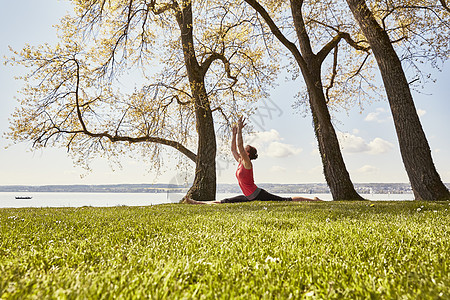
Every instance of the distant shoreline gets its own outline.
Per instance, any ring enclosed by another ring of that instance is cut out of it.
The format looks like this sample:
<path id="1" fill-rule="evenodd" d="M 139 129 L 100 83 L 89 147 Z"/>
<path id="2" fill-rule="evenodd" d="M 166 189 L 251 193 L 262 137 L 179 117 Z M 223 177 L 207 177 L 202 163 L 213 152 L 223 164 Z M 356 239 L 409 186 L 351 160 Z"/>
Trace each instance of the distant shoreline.
<path id="1" fill-rule="evenodd" d="M 117 184 L 95 185 L 83 185 L 78 184 L 74 185 L 41 185 L 37 186 L 23 185 L 6 185 L 0 186 L 0 192 L 15 192 L 19 193 L 28 192 L 69 192 L 106 193 L 181 193 L 185 192 L 189 189 L 190 185 L 164 184 Z M 305 194 L 326 193 L 330 193 L 328 186 L 324 183 L 294 184 L 280 184 L 264 183 L 258 185 L 262 188 L 269 190 L 274 193 L 300 193 Z M 363 194 L 406 194 L 413 193 L 409 183 L 355 183 L 354 185 L 357 192 Z M 217 184 L 217 193 L 240 193 L 238 184 Z M 450 183 L 446 183 L 447 188 L 450 188 Z"/>

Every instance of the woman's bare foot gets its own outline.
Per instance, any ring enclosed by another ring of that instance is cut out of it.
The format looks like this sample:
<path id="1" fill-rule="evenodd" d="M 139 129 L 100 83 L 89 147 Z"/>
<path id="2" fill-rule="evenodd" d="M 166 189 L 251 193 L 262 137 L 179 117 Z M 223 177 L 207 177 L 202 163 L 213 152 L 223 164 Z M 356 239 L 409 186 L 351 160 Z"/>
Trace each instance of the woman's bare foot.
<path id="1" fill-rule="evenodd" d="M 210 201 L 199 201 L 191 199 L 188 197 L 184 197 L 184 199 L 182 203 L 191 204 L 219 204 L 222 202 L 218 201 L 214 201 L 216 200 Z"/>
<path id="2" fill-rule="evenodd" d="M 312 198 L 314 199 L 302 197 L 292 197 L 292 201 L 306 201 L 304 202 L 309 201 L 324 201 L 322 200 L 317 197 Z"/>
<path id="3" fill-rule="evenodd" d="M 207 204 L 204 202 L 198 201 L 191 199 L 188 197 L 184 197 L 184 199 L 183 203 L 190 204 Z"/>

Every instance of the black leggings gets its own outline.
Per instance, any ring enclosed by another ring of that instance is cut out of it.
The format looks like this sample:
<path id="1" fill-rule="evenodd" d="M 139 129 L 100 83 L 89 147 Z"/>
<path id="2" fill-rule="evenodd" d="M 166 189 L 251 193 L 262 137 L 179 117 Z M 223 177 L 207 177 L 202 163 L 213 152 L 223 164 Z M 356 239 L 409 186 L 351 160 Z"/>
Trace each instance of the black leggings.
<path id="1" fill-rule="evenodd" d="M 240 202 L 259 201 L 292 201 L 292 198 L 288 197 L 286 198 L 271 194 L 263 189 L 261 189 L 261 190 L 255 199 L 249 200 L 246 196 L 242 195 L 224 199 L 219 202 L 224 203 L 236 203 Z"/>

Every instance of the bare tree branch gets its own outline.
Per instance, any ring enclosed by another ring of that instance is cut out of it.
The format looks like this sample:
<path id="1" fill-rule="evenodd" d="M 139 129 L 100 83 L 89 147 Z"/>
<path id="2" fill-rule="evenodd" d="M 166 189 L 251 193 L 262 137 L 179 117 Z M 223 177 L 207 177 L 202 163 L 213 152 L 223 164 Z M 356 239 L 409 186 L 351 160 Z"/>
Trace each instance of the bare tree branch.
<path id="1" fill-rule="evenodd" d="M 360 74 L 360 73 L 362 69 L 369 57 L 370 57 L 371 53 L 367 53 L 367 54 L 363 61 L 356 72 L 346 80 L 349 80 L 353 78 L 359 74 Z"/>
<path id="2" fill-rule="evenodd" d="M 213 53 L 209 56 L 208 56 L 206 60 L 202 63 L 201 68 L 202 70 L 204 75 L 206 74 L 208 70 L 212 63 L 216 60 L 220 60 L 223 62 L 225 70 L 227 74 L 227 77 L 233 80 L 233 85 L 238 81 L 237 77 L 232 75 L 231 73 L 230 64 L 228 60 L 223 54 L 217 53 Z"/>
<path id="3" fill-rule="evenodd" d="M 266 10 L 257 1 L 253 0 L 246 0 L 244 1 L 254 8 L 261 16 L 269 27 L 271 31 L 284 46 L 291 51 L 297 61 L 301 67 L 307 69 L 307 65 L 303 57 L 299 51 L 294 43 L 290 41 L 286 38 L 278 27 L 274 22 Z"/>
<path id="4" fill-rule="evenodd" d="M 336 45 L 334 49 L 335 49 L 334 52 L 333 62 L 332 75 L 330 80 L 330 84 L 327 86 L 325 95 L 326 93 L 327 104 L 330 102 L 329 93 L 334 84 L 334 81 L 337 74 L 338 55 L 338 45 Z"/>
<path id="5" fill-rule="evenodd" d="M 117 135 L 117 129 L 115 135 L 112 135 L 106 132 L 100 133 L 94 133 L 88 130 L 83 118 L 80 107 L 79 98 L 80 71 L 79 73 L 80 66 L 77 59 L 72 59 L 76 66 L 76 86 L 75 97 L 77 112 L 78 119 L 81 125 L 82 130 L 76 131 L 70 131 L 60 130 L 59 132 L 71 134 L 75 134 L 82 133 L 86 135 L 91 137 L 106 138 L 113 142 L 117 142 L 121 141 L 130 143 L 149 142 L 156 143 L 165 145 L 170 146 L 176 149 L 187 156 L 190 159 L 195 162 L 197 157 L 197 155 L 192 152 L 179 142 L 162 138 L 149 136 L 136 137 L 122 136 Z"/>
<path id="6" fill-rule="evenodd" d="M 212 108 L 212 112 L 219 111 L 222 115 L 226 121 L 228 123 L 226 124 L 231 124 L 228 117 L 224 112 L 222 108 L 219 106 L 217 107 L 213 109 Z"/>
<path id="7" fill-rule="evenodd" d="M 317 56 L 317 59 L 322 63 L 328 55 L 331 50 L 336 48 L 336 47 L 342 38 L 343 36 L 342 34 L 338 34 L 319 51 L 316 56 Z"/>
<path id="8" fill-rule="evenodd" d="M 444 0 L 439 0 L 444 9 L 450 13 L 450 9 L 446 3 L 446 1 Z"/>

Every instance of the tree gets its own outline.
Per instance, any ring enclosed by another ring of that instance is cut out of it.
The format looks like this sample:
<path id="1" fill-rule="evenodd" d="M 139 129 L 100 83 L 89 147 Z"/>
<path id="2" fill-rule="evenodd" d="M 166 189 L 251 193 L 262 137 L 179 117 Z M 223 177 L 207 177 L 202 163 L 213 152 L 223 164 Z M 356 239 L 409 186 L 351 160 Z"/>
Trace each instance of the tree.
<path id="1" fill-rule="evenodd" d="M 383 7 L 377 11 L 378 19 L 382 21 L 383 27 L 378 23 L 376 15 L 371 11 L 364 0 L 347 0 L 348 5 L 368 41 L 377 61 L 391 109 L 398 138 L 402 157 L 416 200 L 446 200 L 450 198 L 450 193 L 442 182 L 433 162 L 429 145 L 422 127 L 416 110 L 408 81 L 402 67 L 402 63 L 393 46 L 393 42 L 386 31 L 388 18 L 396 13 L 409 13 L 407 17 L 397 15 L 394 19 L 396 25 L 390 35 L 394 36 L 400 30 L 399 40 L 409 41 L 408 46 L 419 40 L 419 46 L 426 44 L 432 45 L 436 52 L 448 50 L 448 40 L 449 16 L 448 11 L 436 12 L 435 7 L 419 1 L 420 3 L 413 1 L 404 1 L 404 3 L 393 3 L 387 2 L 385 6 L 379 2 L 374 5 Z M 443 27 L 427 33 L 423 30 L 418 34 L 413 30 L 420 28 L 430 30 L 430 24 L 437 23 L 436 20 L 444 20 Z M 442 29 L 448 30 L 441 39 L 435 38 Z M 426 22 L 421 26 L 418 18 L 421 13 Z M 447 8 L 444 1 L 441 1 L 443 8 Z M 408 53 L 417 53 L 408 48 Z M 429 42 L 430 35 L 434 43 Z M 429 54 L 425 54 L 421 59 L 425 58 Z M 448 53 L 441 56 L 445 58 Z M 431 12 L 430 16 L 426 12 Z"/>
<path id="2" fill-rule="evenodd" d="M 248 110 L 247 104 L 266 94 L 265 87 L 269 86 L 278 68 L 264 61 L 264 52 L 250 39 L 258 34 L 251 17 L 244 12 L 233 14 L 234 5 L 211 1 L 206 6 L 186 0 L 180 1 L 91 1 L 74 1 L 77 15 L 65 17 L 59 27 L 61 42 L 53 47 L 46 45 L 35 47 L 27 46 L 9 62 L 23 64 L 32 71 L 22 79 L 29 83 L 23 90 L 24 98 L 14 115 L 9 136 L 16 142 L 30 140 L 35 148 L 62 144 L 74 155 L 77 163 L 89 166 L 89 159 L 99 154 L 118 160 L 119 155 L 129 153 L 131 149 L 141 150 L 144 157 L 158 168 L 161 162 L 161 145 L 170 146 L 195 162 L 195 179 L 187 195 L 198 200 L 210 200 L 215 198 L 216 184 L 215 160 L 217 148 L 213 114 L 228 124 L 234 116 Z M 143 86 L 127 94 L 120 91 L 124 81 L 134 80 L 139 73 Z M 198 144 L 196 153 L 188 148 Z"/>
<path id="3" fill-rule="evenodd" d="M 331 191 L 334 200 L 361 200 L 363 199 L 355 190 L 344 162 L 335 130 L 333 126 L 328 108 L 328 100 L 325 94 L 325 89 L 323 85 L 321 72 L 323 63 L 330 53 L 334 50 L 334 59 L 336 65 L 337 63 L 337 47 L 341 40 L 345 40 L 350 45 L 356 49 L 361 50 L 368 50 L 360 45 L 352 39 L 350 34 L 344 31 L 339 30 L 333 30 L 333 34 L 317 52 L 314 52 L 305 22 L 302 10 L 304 1 L 294 0 L 290 1 L 290 6 L 293 24 L 291 24 L 295 29 L 299 47 L 288 39 L 281 31 L 267 11 L 257 0 L 244 0 L 255 9 L 264 20 L 275 37 L 287 48 L 294 58 L 299 67 L 305 81 L 307 88 L 309 104 L 313 118 L 314 129 L 318 143 L 322 161 L 325 178 Z M 276 8 L 278 3 L 272 3 Z M 336 73 L 336 67 L 333 72 Z"/>

